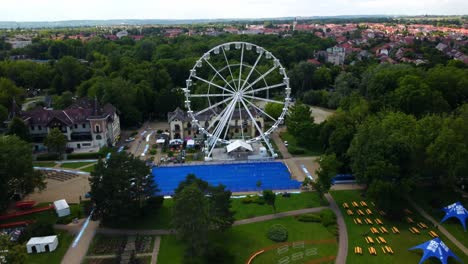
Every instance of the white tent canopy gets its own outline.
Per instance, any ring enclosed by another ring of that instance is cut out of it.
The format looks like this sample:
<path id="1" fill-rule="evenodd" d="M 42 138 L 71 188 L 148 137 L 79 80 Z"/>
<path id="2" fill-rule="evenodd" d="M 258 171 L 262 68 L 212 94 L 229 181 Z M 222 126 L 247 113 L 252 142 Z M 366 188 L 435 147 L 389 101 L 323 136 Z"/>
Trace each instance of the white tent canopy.
<path id="1" fill-rule="evenodd" d="M 68 204 L 65 199 L 61 199 L 61 200 L 54 201 L 54 205 L 56 212 L 59 217 L 61 217 L 65 216 L 70 215 L 70 208 Z"/>
<path id="2" fill-rule="evenodd" d="M 250 151 L 254 151 L 253 150 L 252 146 L 244 141 L 240 140 L 237 140 L 232 143 L 226 146 L 227 152 L 229 153 L 240 148 Z"/>
<path id="3" fill-rule="evenodd" d="M 159 138 L 161 139 L 157 139 L 156 142 L 158 144 L 164 144 L 165 143 L 165 139 Z"/>
<path id="4" fill-rule="evenodd" d="M 55 250 L 57 248 L 58 244 L 58 237 L 55 235 L 51 236 L 39 237 L 34 237 L 30 238 L 26 245 L 28 253 L 32 253 L 37 252 L 37 253 L 46 252 L 51 252 Z"/>

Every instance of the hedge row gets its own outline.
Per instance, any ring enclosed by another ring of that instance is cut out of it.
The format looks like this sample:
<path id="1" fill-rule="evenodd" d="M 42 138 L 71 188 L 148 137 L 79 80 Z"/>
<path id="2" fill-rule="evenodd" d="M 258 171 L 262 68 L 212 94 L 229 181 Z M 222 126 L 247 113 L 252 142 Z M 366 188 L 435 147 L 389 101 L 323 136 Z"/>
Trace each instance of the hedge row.
<path id="1" fill-rule="evenodd" d="M 98 159 L 103 157 L 103 154 L 101 153 L 97 152 L 95 153 L 75 153 L 69 154 L 67 155 L 67 159 Z"/>

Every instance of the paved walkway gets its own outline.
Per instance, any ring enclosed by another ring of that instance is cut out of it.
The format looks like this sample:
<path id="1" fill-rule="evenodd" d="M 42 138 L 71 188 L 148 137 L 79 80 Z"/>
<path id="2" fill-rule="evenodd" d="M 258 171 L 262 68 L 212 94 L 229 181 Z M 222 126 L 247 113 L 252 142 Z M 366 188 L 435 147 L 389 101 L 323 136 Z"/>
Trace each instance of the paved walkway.
<path id="1" fill-rule="evenodd" d="M 161 241 L 161 237 L 159 236 L 158 235 L 155 239 L 154 246 L 152 253 L 152 255 L 151 264 L 157 264 L 157 262 L 159 251 Z"/>
<path id="2" fill-rule="evenodd" d="M 271 136 L 274 142 L 278 148 L 279 151 L 282 155 L 283 159 L 288 159 L 292 157 L 292 155 L 288 152 L 287 148 L 284 144 L 284 143 L 279 136 L 279 133 L 280 131 L 273 133 Z"/>
<path id="3" fill-rule="evenodd" d="M 61 264 L 80 264 L 85 257 L 88 250 L 90 244 L 94 236 L 95 232 L 99 225 L 100 221 L 90 221 L 81 238 L 79 242 L 76 247 L 70 246 L 62 260 Z"/>
<path id="4" fill-rule="evenodd" d="M 339 232 L 339 241 L 337 259 L 336 257 L 335 263 L 340 264 L 345 264 L 346 262 L 348 250 L 348 237 L 346 225 L 342 214 L 338 206 L 331 195 L 328 192 L 325 196 L 325 197 L 328 201 L 330 205 L 330 209 L 333 210 L 336 215 Z"/>
<path id="5" fill-rule="evenodd" d="M 428 214 L 418 205 L 411 199 L 408 199 L 411 205 L 425 218 L 433 224 L 437 226 L 440 232 L 442 233 L 453 243 L 466 255 L 468 255 L 468 249 L 460 242 L 437 221 L 432 217 Z"/>

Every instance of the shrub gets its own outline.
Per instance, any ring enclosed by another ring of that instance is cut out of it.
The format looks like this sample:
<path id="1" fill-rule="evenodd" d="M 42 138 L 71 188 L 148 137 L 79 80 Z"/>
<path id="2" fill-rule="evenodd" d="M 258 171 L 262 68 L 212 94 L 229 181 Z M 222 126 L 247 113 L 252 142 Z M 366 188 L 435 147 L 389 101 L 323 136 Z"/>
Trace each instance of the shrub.
<path id="1" fill-rule="evenodd" d="M 94 153 L 76 153 L 67 155 L 67 159 L 98 159 L 104 156 L 103 155 L 103 154 L 102 154 L 98 152 Z"/>
<path id="2" fill-rule="evenodd" d="M 328 209 L 326 209 L 321 211 L 320 215 L 322 223 L 325 227 L 336 224 L 336 217 L 332 210 Z"/>
<path id="3" fill-rule="evenodd" d="M 305 150 L 301 148 L 293 147 L 288 147 L 288 152 L 291 154 L 296 155 L 300 155 L 305 153 Z"/>
<path id="4" fill-rule="evenodd" d="M 157 150 L 156 149 L 152 149 L 149 151 L 151 155 L 156 155 L 157 154 Z"/>
<path id="5" fill-rule="evenodd" d="M 163 130 L 159 129 L 158 129 L 156 133 L 158 134 L 162 134 L 163 132 Z"/>
<path id="6" fill-rule="evenodd" d="M 154 196 L 147 199 L 146 208 L 142 211 L 156 211 L 160 209 L 161 208 L 164 201 L 164 197 L 162 196 Z"/>
<path id="7" fill-rule="evenodd" d="M 32 237 L 43 236 L 47 236 L 54 235 L 55 233 L 53 226 L 51 223 L 36 222 L 36 223 L 27 226 L 23 232 L 22 233 L 18 240 L 19 244 L 27 241 Z"/>
<path id="8" fill-rule="evenodd" d="M 283 225 L 277 224 L 275 224 L 268 229 L 267 236 L 270 240 L 277 242 L 282 242 L 286 241 L 288 237 L 288 233 L 287 229 Z"/>
<path id="9" fill-rule="evenodd" d="M 322 220 L 320 215 L 315 213 L 309 213 L 307 214 L 299 215 L 297 218 L 298 221 L 305 222 L 315 222 L 320 223 Z"/>
<path id="10" fill-rule="evenodd" d="M 249 204 L 253 202 L 253 197 L 251 195 L 247 195 L 247 196 L 241 199 L 241 203 L 245 204 Z"/>
<path id="11" fill-rule="evenodd" d="M 43 154 L 37 155 L 36 160 L 39 161 L 46 161 L 57 160 L 59 159 L 59 155 L 54 153 L 50 153 L 46 154 Z"/>

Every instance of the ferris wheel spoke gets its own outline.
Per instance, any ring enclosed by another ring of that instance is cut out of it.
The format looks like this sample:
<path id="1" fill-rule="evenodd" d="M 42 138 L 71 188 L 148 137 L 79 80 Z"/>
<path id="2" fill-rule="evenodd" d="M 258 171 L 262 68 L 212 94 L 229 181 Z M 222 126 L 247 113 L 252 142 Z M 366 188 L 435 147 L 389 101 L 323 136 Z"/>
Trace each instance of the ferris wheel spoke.
<path id="1" fill-rule="evenodd" d="M 226 97 L 231 96 L 233 95 L 227 94 L 190 94 L 190 97 Z"/>
<path id="2" fill-rule="evenodd" d="M 244 94 L 243 97 L 249 98 L 251 99 L 263 101 L 273 103 L 283 104 L 285 103 L 280 101 L 269 99 L 268 99 L 260 97 L 253 96 L 247 95 Z"/>
<path id="3" fill-rule="evenodd" d="M 226 126 L 227 116 L 231 114 L 231 113 L 235 107 L 235 102 L 234 100 L 229 104 L 228 109 L 229 109 L 224 115 L 222 119 L 219 123 L 215 130 L 215 133 L 213 134 L 214 140 L 211 141 L 212 145 L 208 154 L 208 156 L 210 156 L 215 147 L 221 133 L 222 133 L 223 127 L 225 127 Z"/>
<path id="4" fill-rule="evenodd" d="M 244 50 L 244 46 L 245 45 L 241 44 L 242 48 L 241 51 L 241 55 L 239 72 L 238 85 L 237 87 L 241 87 L 241 83 L 242 69 L 243 62 Z"/>
<path id="5" fill-rule="evenodd" d="M 223 53 L 226 63 L 227 66 L 230 73 L 231 77 L 232 78 L 235 89 L 237 90 L 238 88 L 235 81 L 233 80 L 235 79 L 232 72 L 229 61 L 228 60 L 225 52 L 224 47 L 220 48 L 222 49 Z"/>
<path id="6" fill-rule="evenodd" d="M 228 98 L 227 98 L 221 101 L 206 108 L 200 111 L 195 114 L 196 116 L 201 114 L 205 112 L 215 108 L 220 105 L 230 100 L 232 97 Z"/>
<path id="7" fill-rule="evenodd" d="M 262 130 L 261 129 L 258 125 L 256 120 L 253 116 L 248 107 L 245 103 L 243 99 L 241 99 L 241 101 L 243 105 L 251 119 L 255 127 L 258 131 L 265 142 L 268 142 Z"/>
<path id="8" fill-rule="evenodd" d="M 251 83 L 246 87 L 241 90 L 241 91 L 245 91 L 247 90 L 254 85 L 259 81 L 263 79 L 268 75 L 279 66 L 273 66 L 273 67 L 268 70 L 268 71 L 263 74 L 253 82 Z"/>
<path id="9" fill-rule="evenodd" d="M 239 115 L 240 119 L 241 133 L 242 139 L 244 140 L 243 122 L 242 115 L 241 107 L 241 103 L 239 99 L 238 101 Z"/>
<path id="10" fill-rule="evenodd" d="M 233 115 L 235 111 L 236 106 L 236 102 L 233 103 L 235 104 L 233 104 L 231 113 L 226 125 L 225 128 L 226 129 L 224 135 L 223 140 L 226 140 L 226 137 L 228 133 L 230 127 L 230 123 L 232 119 Z"/>
<path id="11" fill-rule="evenodd" d="M 214 72 L 215 70 L 216 75 L 217 75 L 230 87 L 233 92 L 235 91 L 235 88 L 231 86 L 231 85 L 219 72 L 205 57 L 204 60 L 213 70 Z"/>
<path id="12" fill-rule="evenodd" d="M 244 81 L 240 89 L 242 91 L 244 87 L 247 83 L 251 75 L 255 69 L 262 56 L 264 52 L 263 53 L 263 50 L 257 58 L 254 64 L 251 68 L 251 70 L 250 70 L 248 75 Z"/>
<path id="13" fill-rule="evenodd" d="M 212 82 L 197 76 L 193 76 L 193 78 L 195 78 L 201 81 L 206 83 L 223 90 L 232 94 L 235 93 L 231 90 L 229 90 L 223 87 Z"/>
<path id="14" fill-rule="evenodd" d="M 270 115 L 268 114 L 260 108 L 248 100 L 243 100 L 245 101 L 251 105 L 256 109 L 266 116 L 272 120 L 272 121 L 277 122 L 277 120 Z"/>
<path id="15" fill-rule="evenodd" d="M 287 84 L 281 83 L 279 84 L 268 86 L 267 86 L 260 88 L 248 91 L 245 91 L 244 94 L 253 94 L 253 93 L 261 91 L 266 90 L 272 89 L 284 86 Z"/>
<path id="16" fill-rule="evenodd" d="M 218 114 L 210 125 L 209 123 L 209 126 L 204 130 L 209 131 L 211 129 L 216 122 L 217 121 L 219 121 L 224 114 L 228 109 L 229 108 L 224 108 L 219 115 Z"/>

